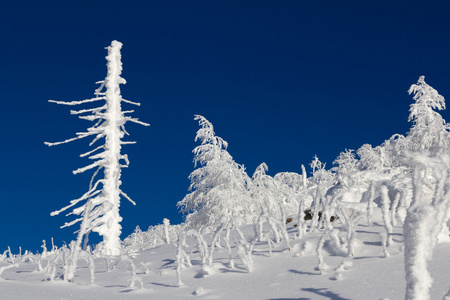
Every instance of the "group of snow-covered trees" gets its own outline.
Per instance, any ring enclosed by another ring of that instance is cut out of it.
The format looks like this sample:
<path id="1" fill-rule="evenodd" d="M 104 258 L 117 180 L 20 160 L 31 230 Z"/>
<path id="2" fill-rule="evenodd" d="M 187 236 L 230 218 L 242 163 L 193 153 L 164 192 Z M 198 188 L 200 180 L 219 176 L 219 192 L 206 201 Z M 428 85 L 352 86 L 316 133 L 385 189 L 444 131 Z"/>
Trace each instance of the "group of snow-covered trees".
<path id="1" fill-rule="evenodd" d="M 427 263 L 431 258 L 433 248 L 440 239 L 449 239 L 450 197 L 450 127 L 436 110 L 445 109 L 444 98 L 426 82 L 422 75 L 416 84 L 412 85 L 408 92 L 413 95 L 409 118 L 413 125 L 406 135 L 396 134 L 377 147 L 365 144 L 355 151 L 346 149 L 340 153 L 329 170 L 316 156 L 311 163 L 312 175 L 308 178 L 302 165 L 302 174 L 287 172 L 277 174 L 273 177 L 267 174 L 268 166 L 264 163 L 257 167 L 252 177 L 247 174 L 244 166 L 236 163 L 227 151 L 228 144 L 215 134 L 213 125 L 203 116 L 195 116 L 201 126 L 195 138 L 202 143 L 194 149 L 194 163 L 197 167 L 189 177 L 191 181 L 190 192 L 178 205 L 181 211 L 186 214 L 186 227 L 212 233 L 228 221 L 237 224 L 255 224 L 264 216 L 284 221 L 287 216 L 298 216 L 299 238 L 305 228 L 301 224 L 307 217 L 312 218 L 310 229 L 314 229 L 320 223 L 322 227 L 332 215 L 337 215 L 346 223 L 350 244 L 352 231 L 360 219 L 361 212 L 355 213 L 355 207 L 363 205 L 367 211 L 367 220 L 370 225 L 374 206 L 382 207 L 386 230 L 386 244 L 392 239 L 392 225 L 399 225 L 404 227 L 406 290 L 406 299 L 427 299 L 432 280 L 427 270 Z M 319 219 L 320 214 L 328 214 L 327 218 Z M 348 245 L 348 253 L 352 254 L 352 247 Z"/>
<path id="2" fill-rule="evenodd" d="M 264 210 L 271 216 L 280 217 L 283 210 L 287 209 L 290 214 L 294 213 L 298 207 L 298 194 L 303 185 L 302 176 L 295 173 L 281 173 L 274 177 L 265 174 L 269 167 L 264 163 L 258 166 L 251 179 L 243 166 L 235 162 L 227 150 L 228 143 L 220 137 L 216 136 L 213 125 L 205 117 L 198 115 L 194 119 L 199 121 L 200 128 L 197 132 L 195 140 L 202 143 L 193 150 L 194 156 L 194 165 L 199 167 L 188 176 L 192 183 L 189 188 L 191 192 L 187 195 L 177 204 L 181 211 L 186 214 L 186 223 L 190 228 L 205 229 L 214 229 L 220 225 L 220 220 L 226 219 L 228 221 L 233 219 L 235 224 L 239 225 L 255 223 Z"/>
<path id="3" fill-rule="evenodd" d="M 311 205 L 318 190 L 327 195 L 337 195 L 345 202 L 360 202 L 366 200 L 371 185 L 386 185 L 391 192 L 390 198 L 397 192 L 403 192 L 405 198 L 403 203 L 408 207 L 413 200 L 415 184 L 411 175 L 417 166 L 423 164 L 429 166 L 431 162 L 422 157 L 443 160 L 449 148 L 450 127 L 435 109 L 441 110 L 445 108 L 444 98 L 425 82 L 423 75 L 417 83 L 412 85 L 409 91 L 415 103 L 411 104 L 409 120 L 413 124 L 406 136 L 395 134 L 381 145 L 374 147 L 366 143 L 356 150 L 348 149 L 340 153 L 333 163 L 333 167 L 329 169 L 315 156 L 310 165 L 312 177 L 307 178 L 304 168 L 302 174 L 287 172 L 277 174 L 273 177 L 267 174 L 268 166 L 264 163 L 257 167 L 252 177 L 247 174 L 244 166 L 235 162 L 227 150 L 228 143 L 215 134 L 213 125 L 204 116 L 196 116 L 200 126 L 195 139 L 202 143 L 194 149 L 194 165 L 198 167 L 190 175 L 191 184 L 189 188 L 190 192 L 178 205 L 182 212 L 186 214 L 186 222 L 196 228 L 213 228 L 222 217 L 237 219 L 240 224 L 252 224 L 264 210 L 277 218 L 280 212 L 280 204 L 290 214 L 296 213 L 301 198 L 309 198 L 305 206 Z M 424 187 L 424 201 L 430 200 L 435 190 L 432 171 L 428 171 L 425 179 L 431 182 Z M 379 189 L 374 190 L 379 195 Z"/>

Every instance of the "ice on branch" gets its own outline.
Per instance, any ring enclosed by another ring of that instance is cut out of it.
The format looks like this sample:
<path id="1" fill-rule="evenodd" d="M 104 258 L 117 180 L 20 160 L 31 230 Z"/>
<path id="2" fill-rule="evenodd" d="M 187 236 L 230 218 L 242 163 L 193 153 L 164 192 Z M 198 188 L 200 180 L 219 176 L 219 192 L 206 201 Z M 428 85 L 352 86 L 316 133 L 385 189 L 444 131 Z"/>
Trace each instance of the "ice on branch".
<path id="1" fill-rule="evenodd" d="M 92 138 L 91 146 L 103 138 L 105 143 L 79 156 L 86 157 L 95 162 L 75 170 L 74 174 L 82 173 L 95 168 L 90 184 L 88 192 L 79 198 L 71 201 L 69 205 L 59 210 L 52 212 L 53 216 L 72 208 L 71 214 L 80 216 L 73 221 L 67 223 L 62 227 L 69 226 L 81 221 L 76 244 L 76 249 L 72 253 L 71 261 L 66 280 L 71 280 L 74 275 L 77 257 L 83 237 L 91 231 L 98 232 L 103 238 L 102 253 L 106 255 L 119 255 L 121 250 L 120 236 L 121 230 L 119 210 L 121 195 L 134 205 L 135 203 L 120 189 L 121 181 L 121 168 L 129 166 L 128 156 L 121 154 L 121 145 L 135 143 L 128 141 L 122 141 L 123 136 L 128 134 L 124 126 L 128 121 L 149 127 L 149 124 L 142 122 L 135 118 L 125 115 L 134 111 L 122 111 L 121 102 L 138 106 L 141 104 L 122 99 L 119 85 L 127 83 L 121 76 L 122 71 L 121 52 L 122 44 L 114 40 L 107 49 L 107 75 L 105 80 L 97 82 L 101 85 L 95 92 L 95 98 L 78 101 L 68 102 L 49 100 L 53 103 L 71 106 L 96 102 L 103 102 L 98 107 L 87 109 L 71 110 L 71 114 L 76 115 L 81 119 L 96 122 L 84 132 L 76 133 L 75 137 L 60 142 L 52 143 L 46 142 L 45 145 L 52 146 L 67 143 L 88 137 Z M 103 171 L 103 176 L 98 176 L 100 171 Z"/>

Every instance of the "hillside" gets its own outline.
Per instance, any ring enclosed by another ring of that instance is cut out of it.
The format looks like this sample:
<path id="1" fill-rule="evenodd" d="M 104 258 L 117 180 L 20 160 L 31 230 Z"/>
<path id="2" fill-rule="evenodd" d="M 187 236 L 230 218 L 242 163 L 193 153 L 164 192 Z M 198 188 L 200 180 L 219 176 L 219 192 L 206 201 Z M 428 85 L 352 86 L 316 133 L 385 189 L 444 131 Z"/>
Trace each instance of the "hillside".
<path id="1" fill-rule="evenodd" d="M 21 257 L 15 256 L 17 267 L 4 270 L 1 275 L 0 288 L 3 299 L 110 299 L 184 299 L 189 298 L 212 299 L 391 299 L 404 299 L 405 287 L 402 228 L 395 227 L 393 235 L 393 244 L 387 248 L 388 257 L 385 257 L 379 233 L 384 231 L 380 209 L 375 208 L 373 226 L 369 227 L 362 222 L 357 226 L 354 256 L 346 257 L 334 254 L 332 248 L 325 242 L 323 254 L 325 266 L 323 271 L 317 271 L 318 259 L 316 250 L 321 232 L 299 239 L 293 238 L 297 230 L 290 222 L 288 227 L 291 247 L 289 251 L 284 240 L 273 246 L 271 253 L 266 241 L 256 242 L 252 253 L 253 269 L 249 273 L 239 256 L 235 246 L 232 247 L 232 256 L 235 264 L 235 268 L 230 268 L 228 254 L 224 243 L 214 253 L 212 265 L 202 268 L 201 260 L 196 241 L 192 238 L 187 240 L 187 248 L 193 267 L 185 268 L 181 271 L 182 287 L 177 287 L 176 260 L 176 245 L 172 244 L 165 245 L 135 253 L 132 261 L 136 267 L 136 279 L 135 287 L 130 287 L 132 276 L 132 267 L 127 260 L 117 259 L 115 268 L 107 272 L 105 258 L 95 258 L 95 280 L 93 285 L 90 284 L 89 268 L 84 261 L 80 261 L 74 282 L 68 283 L 60 280 L 44 281 L 46 264 L 54 258 L 51 252 L 42 261 L 43 271 L 37 271 L 36 256 Z M 442 299 L 448 289 L 448 279 L 450 243 L 441 243 L 436 246 L 429 268 L 434 281 L 431 291 L 431 299 Z M 252 226 L 243 226 L 242 230 L 249 241 L 254 235 Z M 11 265 L 9 257 L 0 262 L 1 267 Z M 56 274 L 62 274 L 62 264 L 57 264 Z M 143 280 L 143 288 L 140 288 L 139 279 Z M 205 240 L 210 241 L 210 235 Z"/>

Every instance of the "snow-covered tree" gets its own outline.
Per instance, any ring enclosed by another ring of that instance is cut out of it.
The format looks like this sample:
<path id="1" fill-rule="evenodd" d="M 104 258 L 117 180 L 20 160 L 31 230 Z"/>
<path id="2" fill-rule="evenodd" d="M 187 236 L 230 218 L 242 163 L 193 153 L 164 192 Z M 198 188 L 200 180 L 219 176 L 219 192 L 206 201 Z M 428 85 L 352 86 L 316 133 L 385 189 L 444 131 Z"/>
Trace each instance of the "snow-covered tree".
<path id="1" fill-rule="evenodd" d="M 294 193 L 296 193 L 303 189 L 306 185 L 306 181 L 305 183 L 304 180 L 303 175 L 293 172 L 279 172 L 281 173 L 277 173 L 274 177 L 275 180 L 285 185 L 291 189 L 292 189 Z"/>
<path id="2" fill-rule="evenodd" d="M 382 150 L 379 146 L 374 148 L 369 144 L 363 144 L 357 151 L 357 153 L 360 159 L 359 162 L 359 167 L 363 170 L 382 170 L 383 168 Z"/>
<path id="3" fill-rule="evenodd" d="M 268 167 L 266 163 L 261 163 L 256 169 L 252 177 L 252 195 L 254 199 L 254 203 L 258 203 L 267 214 L 275 218 L 280 218 L 280 208 L 279 203 L 281 200 L 281 192 L 279 188 L 280 183 L 274 180 L 274 178 L 266 174 Z"/>
<path id="4" fill-rule="evenodd" d="M 244 166 L 235 162 L 232 157 L 227 151 L 228 143 L 221 138 L 215 135 L 214 127 L 204 116 L 196 115 L 194 120 L 198 120 L 201 127 L 197 132 L 195 140 L 202 143 L 193 150 L 194 156 L 194 166 L 201 166 L 196 169 L 190 174 L 189 178 L 191 182 L 189 189 L 190 193 L 183 198 L 177 205 L 183 213 L 189 213 L 186 217 L 186 221 L 189 227 L 200 229 L 206 228 L 211 229 L 215 229 L 223 218 L 232 219 L 239 224 L 253 223 L 255 215 L 248 187 L 251 180 L 245 171 Z"/>
<path id="5" fill-rule="evenodd" d="M 411 175 L 410 184 L 412 193 L 411 200 L 403 226 L 404 244 L 406 290 L 405 299 L 430 299 L 429 291 L 433 281 L 427 268 L 427 264 L 431 260 L 434 248 L 438 241 L 438 237 L 441 232 L 446 232 L 448 238 L 448 229 L 447 225 L 450 211 L 450 192 L 449 169 L 450 165 L 449 138 L 449 127 L 439 113 L 433 109 L 441 110 L 445 109 L 445 99 L 424 81 L 425 76 L 421 76 L 416 84 L 412 85 L 408 92 L 413 95 L 414 102 L 410 107 L 409 121 L 413 121 L 413 126 L 405 139 L 404 146 L 397 159 L 410 168 L 410 172 L 406 173 Z"/>
<path id="6" fill-rule="evenodd" d="M 393 134 L 389 139 L 384 141 L 380 148 L 381 162 L 384 168 L 396 168 L 401 166 L 403 164 L 397 159 L 398 154 L 405 150 L 407 147 L 406 143 L 407 143 L 405 136 L 398 134 Z"/>
<path id="7" fill-rule="evenodd" d="M 412 203 L 408 209 L 406 218 L 403 225 L 405 268 L 406 290 L 405 299 L 420 300 L 425 300 L 430 299 L 429 291 L 433 281 L 427 267 L 428 263 L 432 258 L 434 248 L 438 242 L 440 233 L 445 231 L 448 239 L 448 229 L 447 224 L 450 214 L 450 151 L 446 150 L 441 152 L 437 157 L 429 153 L 407 152 L 404 156 L 404 161 L 413 168 L 412 176 L 413 186 L 413 192 Z M 431 170 L 434 178 L 435 186 L 434 193 L 431 202 L 423 200 L 423 189 L 426 183 L 427 170 Z"/>
<path id="8" fill-rule="evenodd" d="M 358 181 L 358 176 L 354 174 L 357 170 L 357 165 L 358 161 L 355 157 L 354 150 L 350 149 L 351 150 L 345 149 L 345 151 L 341 152 L 339 156 L 333 161 L 333 165 L 338 165 L 332 169 L 337 173 L 337 177 L 340 184 L 347 187 L 354 184 Z"/>
<path id="9" fill-rule="evenodd" d="M 357 160 L 355 157 L 354 150 L 350 149 L 351 150 L 345 149 L 345 151 L 341 152 L 338 157 L 334 160 L 333 165 L 337 165 L 337 169 L 336 170 L 338 174 L 347 174 L 355 171 L 356 169 Z"/>
<path id="10" fill-rule="evenodd" d="M 312 180 L 315 184 L 320 185 L 327 183 L 330 183 L 334 178 L 334 174 L 329 170 L 325 170 L 326 164 L 321 162 L 316 155 L 314 158 L 310 164 L 312 171 L 313 177 L 312 175 Z"/>
<path id="11" fill-rule="evenodd" d="M 76 243 L 75 255 L 79 250 L 83 236 L 91 231 L 98 232 L 103 238 L 102 253 L 106 255 L 119 255 L 121 247 L 120 235 L 121 231 L 120 223 L 122 219 L 119 213 L 120 200 L 122 196 L 135 204 L 120 188 L 121 182 L 121 169 L 129 165 L 128 155 L 121 153 L 122 145 L 136 143 L 129 141 L 122 141 L 123 136 L 128 134 L 124 126 L 128 121 L 149 127 L 149 124 L 140 121 L 136 118 L 125 115 L 134 111 L 122 111 L 121 102 L 139 106 L 140 104 L 122 98 L 119 85 L 127 83 L 121 76 L 122 70 L 121 55 L 120 51 L 123 44 L 117 41 L 113 41 L 108 48 L 107 63 L 107 76 L 103 81 L 97 82 L 101 85 L 95 92 L 95 97 L 87 100 L 67 102 L 50 100 L 50 102 L 71 106 L 89 103 L 104 101 L 102 105 L 94 108 L 71 111 L 71 114 L 76 115 L 81 119 L 87 120 L 96 123 L 84 132 L 77 133 L 75 137 L 61 142 L 51 143 L 46 142 L 45 145 L 52 146 L 67 143 L 87 137 L 93 137 L 90 146 L 102 138 L 105 143 L 79 156 L 87 157 L 95 162 L 72 172 L 75 174 L 82 173 L 91 169 L 95 169 L 87 192 L 79 198 L 71 201 L 69 205 L 50 214 L 53 216 L 72 208 L 70 214 L 81 216 L 61 227 L 66 227 L 81 222 Z M 97 179 L 97 175 L 103 169 L 103 176 Z M 72 257 L 72 261 L 76 264 L 76 257 Z M 85 202 L 80 206 L 73 208 L 75 205 Z"/>
<path id="12" fill-rule="evenodd" d="M 440 148 L 448 149 L 450 143 L 449 126 L 442 117 L 436 110 L 441 110 L 445 109 L 445 102 L 444 97 L 440 95 L 437 91 L 425 82 L 425 76 L 421 76 L 416 84 L 411 85 L 408 93 L 414 95 L 413 98 L 415 101 L 410 107 L 410 113 L 408 121 L 413 122 L 413 126 L 407 136 L 407 147 L 412 151 L 427 150 L 436 153 Z"/>
<path id="13" fill-rule="evenodd" d="M 298 213 L 300 193 L 304 191 L 305 188 L 303 180 L 303 176 L 297 173 L 293 172 L 281 172 L 276 174 L 273 178 L 278 184 L 280 192 L 283 195 L 286 208 L 286 215 L 294 214 Z"/>

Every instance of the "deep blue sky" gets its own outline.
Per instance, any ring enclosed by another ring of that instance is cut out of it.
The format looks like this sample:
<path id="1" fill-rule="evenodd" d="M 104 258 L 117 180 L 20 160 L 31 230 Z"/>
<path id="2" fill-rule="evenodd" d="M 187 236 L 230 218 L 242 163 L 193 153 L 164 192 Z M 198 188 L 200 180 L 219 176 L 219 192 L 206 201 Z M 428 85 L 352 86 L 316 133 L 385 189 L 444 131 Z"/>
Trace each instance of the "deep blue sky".
<path id="1" fill-rule="evenodd" d="M 123 43 L 123 77 L 129 82 L 121 88 L 124 98 L 142 103 L 134 115 L 152 126 L 144 127 L 131 123 L 126 127 L 137 144 L 123 147 L 131 161 L 130 168 L 122 171 L 123 190 L 137 202 L 136 208 L 124 200 L 121 207 L 124 238 L 138 225 L 143 229 L 159 223 L 166 217 L 176 224 L 182 220 L 175 204 L 186 195 L 189 184 L 187 177 L 192 171 L 194 139 L 198 124 L 193 120 L 194 114 L 202 114 L 213 123 L 217 134 L 229 142 L 229 152 L 237 162 L 245 165 L 250 176 L 260 162 L 267 162 L 270 175 L 283 171 L 300 172 L 301 164 L 308 165 L 315 154 L 329 166 L 337 155 L 346 148 L 356 149 L 366 142 L 376 146 L 395 133 L 406 133 L 411 125 L 407 121 L 409 105 L 412 100 L 406 91 L 421 75 L 445 97 L 450 97 L 450 5 L 440 1 L 297 1 L 184 1 L 22 1 L 0 2 L 0 97 L 1 105 L 0 156 L 3 160 L 0 175 L 0 251 L 10 245 L 16 253 L 19 247 L 37 251 L 43 239 L 54 237 L 57 244 L 73 239 L 76 228 L 59 229 L 60 225 L 71 219 L 63 216 L 51 217 L 50 212 L 64 206 L 87 190 L 91 174 L 72 175 L 71 171 L 90 163 L 77 156 L 89 150 L 87 140 L 48 148 L 43 141 L 58 141 L 68 138 L 90 126 L 90 122 L 80 120 L 68 113 L 70 108 L 46 102 L 50 99 L 70 101 L 91 98 L 97 82 L 106 76 L 106 48 L 114 38 Z"/>

